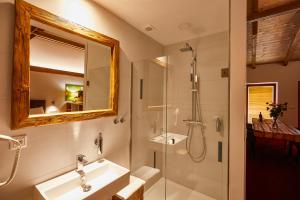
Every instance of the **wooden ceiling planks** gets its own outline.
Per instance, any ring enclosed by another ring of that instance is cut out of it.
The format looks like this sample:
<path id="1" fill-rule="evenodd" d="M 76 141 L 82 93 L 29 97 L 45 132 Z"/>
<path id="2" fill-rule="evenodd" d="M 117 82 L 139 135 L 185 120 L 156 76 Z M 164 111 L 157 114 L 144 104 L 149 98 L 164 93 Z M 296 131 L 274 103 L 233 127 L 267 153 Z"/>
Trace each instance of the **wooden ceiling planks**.
<path id="1" fill-rule="evenodd" d="M 300 60 L 300 34 L 297 34 L 300 26 L 300 17 L 298 9 L 299 4 L 300 0 L 258 0 L 257 4 L 258 6 L 257 10 L 253 9 L 257 2 L 248 3 L 248 5 L 251 5 L 253 10 L 252 14 L 248 18 L 248 41 L 247 56 L 248 54 L 247 64 L 252 67 L 256 64 L 273 63 L 278 63 L 287 64 L 289 60 Z M 280 7 L 285 9 L 291 5 L 296 5 L 293 7 L 291 7 L 289 12 L 283 12 L 279 14 L 273 15 L 269 17 L 258 18 L 258 31 L 256 39 L 256 48 L 257 49 L 253 50 L 253 32 L 252 28 L 253 20 L 255 16 L 253 13 L 256 13 L 256 17 L 263 13 L 263 12 L 268 13 L 271 9 L 275 10 Z M 255 58 L 253 58 L 253 52 L 255 52 Z M 255 62 L 253 65 L 253 60 Z"/>
<path id="2" fill-rule="evenodd" d="M 251 5 L 252 12 L 249 15 L 249 7 L 247 12 L 248 16 L 248 22 L 258 21 L 264 19 L 273 17 L 289 13 L 299 11 L 300 9 L 300 1 L 298 0 L 294 2 L 293 2 L 277 7 L 266 10 L 260 11 L 257 10 L 260 8 L 255 9 L 254 5 L 256 5 L 257 4 L 252 5 L 249 3 L 247 4 Z M 257 1 L 255 0 L 247 0 L 250 1 Z"/>
<path id="3" fill-rule="evenodd" d="M 257 63 L 272 62 L 276 62 L 283 61 L 286 55 L 291 39 L 290 35 L 293 33 L 293 27 L 289 25 L 289 21 L 293 18 L 293 14 L 288 14 L 280 16 L 263 20 L 259 23 L 259 32 L 257 38 Z"/>

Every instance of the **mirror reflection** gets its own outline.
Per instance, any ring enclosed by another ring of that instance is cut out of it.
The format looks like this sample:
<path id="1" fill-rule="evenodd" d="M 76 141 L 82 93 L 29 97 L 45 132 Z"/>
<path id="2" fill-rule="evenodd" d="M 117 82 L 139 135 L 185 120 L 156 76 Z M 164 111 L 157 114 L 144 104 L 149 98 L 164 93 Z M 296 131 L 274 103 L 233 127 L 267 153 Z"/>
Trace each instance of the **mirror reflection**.
<path id="1" fill-rule="evenodd" d="M 102 44 L 92 41 L 86 39 L 77 35 L 60 30 L 33 20 L 31 20 L 30 49 L 30 115 L 69 112 L 76 112 L 90 110 L 110 109 L 110 76 L 111 54 L 111 48 Z"/>

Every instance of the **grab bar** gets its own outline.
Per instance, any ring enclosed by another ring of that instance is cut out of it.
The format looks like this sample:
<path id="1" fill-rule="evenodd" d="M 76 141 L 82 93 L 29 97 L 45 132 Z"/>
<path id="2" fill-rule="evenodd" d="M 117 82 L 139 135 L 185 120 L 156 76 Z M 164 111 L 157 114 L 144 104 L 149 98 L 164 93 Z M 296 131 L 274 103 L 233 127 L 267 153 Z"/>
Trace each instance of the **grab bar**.
<path id="1" fill-rule="evenodd" d="M 17 146 L 16 153 L 14 161 L 12 170 L 10 175 L 9 178 L 7 178 L 4 182 L 0 182 L 0 188 L 7 185 L 12 181 L 16 174 L 17 169 L 20 156 L 21 150 L 21 144 L 18 140 L 14 139 L 11 137 L 5 135 L 1 135 L 0 133 L 0 140 L 12 141 L 13 142 L 17 143 Z"/>

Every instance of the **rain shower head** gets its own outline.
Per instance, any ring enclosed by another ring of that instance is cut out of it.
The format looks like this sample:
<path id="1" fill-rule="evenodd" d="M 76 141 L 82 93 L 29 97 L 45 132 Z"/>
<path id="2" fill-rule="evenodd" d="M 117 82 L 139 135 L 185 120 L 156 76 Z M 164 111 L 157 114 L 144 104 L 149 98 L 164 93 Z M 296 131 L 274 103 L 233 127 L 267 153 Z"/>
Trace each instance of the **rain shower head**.
<path id="1" fill-rule="evenodd" d="M 191 47 L 189 43 L 185 43 L 185 47 L 181 48 L 180 51 L 183 52 L 192 51 L 193 53 L 193 48 Z"/>

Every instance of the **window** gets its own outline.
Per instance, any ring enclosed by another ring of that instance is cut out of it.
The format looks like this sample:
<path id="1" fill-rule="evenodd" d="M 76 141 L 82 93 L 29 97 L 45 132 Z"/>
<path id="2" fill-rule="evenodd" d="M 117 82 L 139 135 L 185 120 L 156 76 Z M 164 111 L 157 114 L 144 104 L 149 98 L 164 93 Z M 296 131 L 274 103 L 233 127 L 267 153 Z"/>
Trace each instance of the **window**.
<path id="1" fill-rule="evenodd" d="M 270 118 L 269 113 L 266 109 L 266 102 L 275 102 L 276 104 L 276 83 L 261 84 L 257 83 L 259 84 L 248 84 L 247 87 L 247 119 L 248 123 L 252 123 L 252 118 L 257 118 L 259 117 L 259 113 L 261 112 L 263 116 L 263 118 L 267 119 Z"/>

